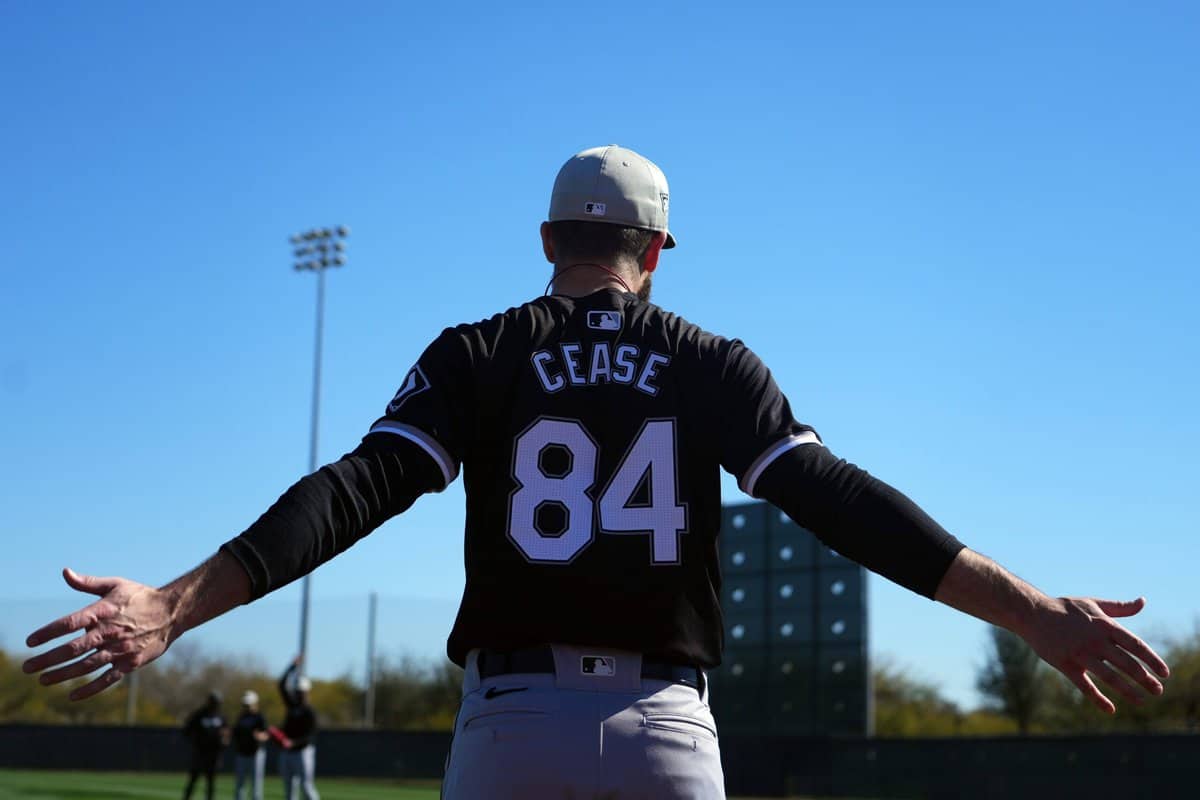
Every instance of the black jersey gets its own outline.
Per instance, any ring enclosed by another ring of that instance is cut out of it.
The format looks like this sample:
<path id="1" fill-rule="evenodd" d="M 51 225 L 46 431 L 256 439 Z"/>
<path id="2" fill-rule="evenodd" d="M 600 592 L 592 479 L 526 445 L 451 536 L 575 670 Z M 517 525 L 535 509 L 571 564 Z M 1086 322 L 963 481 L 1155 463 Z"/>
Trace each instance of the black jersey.
<path id="1" fill-rule="evenodd" d="M 226 725 L 225 719 L 219 710 L 205 706 L 192 712 L 186 720 L 184 726 L 184 735 L 190 739 L 194 749 L 207 752 L 215 752 L 221 750 L 223 746 L 222 732 Z"/>
<path id="2" fill-rule="evenodd" d="M 235 752 L 242 756 L 254 756 L 262 746 L 262 742 L 255 738 L 255 733 L 266 732 L 268 727 L 264 716 L 260 712 L 243 710 L 232 728 L 232 742 Z"/>
<path id="3" fill-rule="evenodd" d="M 465 591 L 446 651 L 461 666 L 471 648 L 508 650 L 548 643 L 589 644 L 638 651 L 657 658 L 712 667 L 719 663 L 723 644 L 717 535 L 720 516 L 719 466 L 731 472 L 749 494 L 766 465 L 793 446 L 818 441 L 812 429 L 795 421 L 787 401 L 760 360 L 740 342 L 719 337 L 632 295 L 606 289 L 582 298 L 547 296 L 483 321 L 445 330 L 424 352 L 368 436 L 398 436 L 417 444 L 436 462 L 447 486 L 463 466 L 466 494 Z"/>

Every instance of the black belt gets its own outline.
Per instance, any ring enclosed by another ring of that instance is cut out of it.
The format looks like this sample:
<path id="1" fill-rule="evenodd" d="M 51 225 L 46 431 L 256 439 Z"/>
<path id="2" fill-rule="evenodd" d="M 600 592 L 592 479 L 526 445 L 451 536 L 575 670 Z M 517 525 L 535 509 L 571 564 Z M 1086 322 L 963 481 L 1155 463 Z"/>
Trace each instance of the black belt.
<path id="1" fill-rule="evenodd" d="M 535 673 L 557 673 L 552 650 L 548 645 L 507 652 L 480 649 L 477 662 L 480 680 L 508 674 Z M 696 667 L 642 658 L 641 678 L 667 681 L 692 687 L 701 692 L 704 684 L 704 673 Z"/>

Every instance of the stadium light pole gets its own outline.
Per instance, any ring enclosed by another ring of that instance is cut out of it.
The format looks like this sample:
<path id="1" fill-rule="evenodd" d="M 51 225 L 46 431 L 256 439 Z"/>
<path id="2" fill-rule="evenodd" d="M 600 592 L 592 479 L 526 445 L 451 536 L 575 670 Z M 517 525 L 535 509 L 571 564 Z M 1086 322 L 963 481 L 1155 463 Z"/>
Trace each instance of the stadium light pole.
<path id="1" fill-rule="evenodd" d="M 371 592 L 369 596 L 366 671 L 366 690 L 364 700 L 363 726 L 368 729 L 374 727 L 375 711 L 375 696 L 376 658 L 375 654 L 377 607 L 377 593 Z"/>
<path id="2" fill-rule="evenodd" d="M 128 676 L 127 685 L 125 716 L 125 725 L 130 726 L 135 725 L 137 718 L 137 714 L 138 692 L 140 680 L 140 671 L 135 671 Z"/>
<path id="3" fill-rule="evenodd" d="M 317 275 L 317 296 L 312 405 L 310 432 L 309 473 L 315 472 L 318 466 L 317 461 L 324 321 L 325 271 L 328 267 L 341 267 L 346 263 L 344 239 L 349 235 L 349 229 L 344 225 L 331 228 L 314 228 L 290 237 L 294 259 L 293 267 L 297 272 L 315 271 Z M 301 675 L 306 674 L 311 582 L 311 576 L 306 575 L 302 582 L 299 652 L 304 659 L 300 666 Z"/>

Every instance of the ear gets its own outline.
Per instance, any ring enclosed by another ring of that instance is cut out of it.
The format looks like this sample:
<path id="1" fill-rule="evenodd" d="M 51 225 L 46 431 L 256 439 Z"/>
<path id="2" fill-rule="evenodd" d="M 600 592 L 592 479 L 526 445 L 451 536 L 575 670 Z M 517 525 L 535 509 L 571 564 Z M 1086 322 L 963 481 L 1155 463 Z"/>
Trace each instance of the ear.
<path id="1" fill-rule="evenodd" d="M 549 263 L 556 264 L 553 239 L 551 233 L 551 224 L 547 221 L 543 221 L 540 227 L 540 233 L 544 255 Z"/>
<path id="2" fill-rule="evenodd" d="M 653 273 L 656 269 L 658 264 L 658 260 L 666 240 L 666 232 L 656 232 L 650 242 L 643 256 L 642 263 L 642 268 L 644 272 Z"/>

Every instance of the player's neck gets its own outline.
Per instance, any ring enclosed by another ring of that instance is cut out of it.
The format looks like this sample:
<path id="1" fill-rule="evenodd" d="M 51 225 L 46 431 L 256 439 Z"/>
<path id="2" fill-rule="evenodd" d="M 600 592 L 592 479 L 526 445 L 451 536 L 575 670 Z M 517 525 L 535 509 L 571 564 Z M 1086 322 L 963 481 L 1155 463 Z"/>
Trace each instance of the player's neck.
<path id="1" fill-rule="evenodd" d="M 589 261 L 555 264 L 554 276 L 551 282 L 552 293 L 573 297 L 581 297 L 606 289 L 613 289 L 623 292 L 636 293 L 641 282 L 641 277 L 636 270 L 632 270 L 622 264 L 611 264 Z"/>

